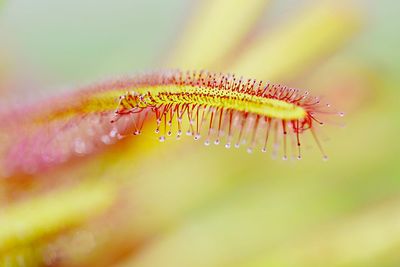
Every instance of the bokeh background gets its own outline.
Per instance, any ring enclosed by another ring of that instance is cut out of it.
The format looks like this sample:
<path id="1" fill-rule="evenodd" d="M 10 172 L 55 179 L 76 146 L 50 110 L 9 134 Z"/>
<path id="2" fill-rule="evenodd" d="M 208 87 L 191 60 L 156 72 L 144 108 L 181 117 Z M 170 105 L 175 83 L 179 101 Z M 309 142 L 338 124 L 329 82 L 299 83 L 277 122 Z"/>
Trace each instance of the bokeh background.
<path id="1" fill-rule="evenodd" d="M 0 266 L 136 266 L 140 267 L 263 266 L 400 266 L 400 233 L 399 100 L 400 42 L 398 12 L 400 5 L 397 1 L 206 0 L 99 1 L 3 0 L 0 5 L 0 108 L 38 100 L 76 89 L 81 85 L 115 76 L 163 68 L 204 69 L 229 72 L 306 89 L 326 96 L 341 110 L 346 111 L 345 128 L 332 125 L 323 128 L 323 145 L 331 159 L 324 163 L 315 145 L 305 148 L 302 161 L 280 161 L 262 153 L 247 154 L 244 149 L 227 150 L 221 146 L 206 147 L 188 138 L 159 143 L 150 126 L 147 134 L 125 139 L 95 154 L 81 156 L 42 172 L 0 178 Z M 3 140 L 0 147 L 8 146 Z"/>

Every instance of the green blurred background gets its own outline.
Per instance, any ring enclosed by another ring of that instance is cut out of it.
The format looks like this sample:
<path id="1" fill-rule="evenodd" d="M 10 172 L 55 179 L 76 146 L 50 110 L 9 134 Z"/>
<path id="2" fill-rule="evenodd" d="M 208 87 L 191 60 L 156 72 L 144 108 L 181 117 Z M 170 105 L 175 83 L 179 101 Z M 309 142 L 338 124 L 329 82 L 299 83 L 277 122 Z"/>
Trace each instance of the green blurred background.
<path id="1" fill-rule="evenodd" d="M 287 84 L 329 94 L 336 106 L 346 111 L 345 128 L 328 126 L 324 146 L 331 159 L 323 163 L 315 146 L 304 150 L 304 160 L 284 162 L 261 153 L 247 154 L 244 149 L 228 151 L 221 146 L 206 147 L 188 139 L 158 144 L 154 135 L 142 136 L 135 142 L 125 141 L 102 154 L 83 159 L 83 164 L 74 164 L 30 177 L 27 185 L 1 183 L 1 210 L 7 210 L 16 205 L 28 205 L 43 194 L 50 197 L 43 203 L 57 203 L 58 199 L 68 201 L 78 194 L 94 215 L 74 220 L 52 231 L 44 223 L 45 235 L 38 234 L 26 241 L 0 245 L 1 263 L 5 266 L 175 266 L 392 266 L 400 266 L 400 227 L 399 106 L 400 36 L 398 32 L 400 2 L 390 0 L 380 1 L 341 2 L 345 7 L 357 10 L 362 20 L 360 30 L 333 53 L 324 56 L 293 78 L 288 79 Z M 73 90 L 76 86 L 118 75 L 175 66 L 169 60 L 202 2 L 178 0 L 128 1 L 85 1 L 15 0 L 2 3 L 0 9 L 0 85 L 1 103 L 40 98 L 63 91 Z M 272 34 L 288 21 L 296 21 L 303 9 L 311 9 L 316 1 L 271 1 L 245 40 L 251 41 L 254 36 Z M 26 220 L 43 222 L 40 216 L 46 212 L 46 205 L 37 204 Z M 10 217 L 24 220 L 24 215 L 3 216 L 0 211 L 0 224 L 11 225 Z M 71 202 L 71 213 L 65 212 L 68 218 L 84 212 Z M 75 192 L 68 198 L 68 191 L 83 185 L 83 193 Z M 237 53 L 250 49 L 244 41 Z M 231 5 L 246 5 L 245 1 L 229 1 Z M 0 243 L 2 237 L 8 229 L 0 227 Z M 220 13 L 231 12 L 229 6 Z"/>

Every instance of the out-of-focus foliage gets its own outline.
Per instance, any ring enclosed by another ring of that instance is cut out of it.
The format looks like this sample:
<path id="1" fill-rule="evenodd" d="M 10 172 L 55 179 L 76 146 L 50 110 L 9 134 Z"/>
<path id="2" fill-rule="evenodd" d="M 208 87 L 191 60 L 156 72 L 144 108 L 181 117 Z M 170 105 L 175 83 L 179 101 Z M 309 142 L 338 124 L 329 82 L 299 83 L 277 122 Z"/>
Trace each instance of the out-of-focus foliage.
<path id="1" fill-rule="evenodd" d="M 265 9 L 264 8 L 271 2 L 268 0 L 252 0 L 244 2 L 240 1 L 232 3 L 230 0 L 220 0 L 216 1 L 205 1 L 195 9 L 188 25 L 185 30 L 185 34 L 178 44 L 171 56 L 171 63 L 172 67 L 178 67 L 184 69 L 197 69 L 206 68 L 210 70 L 220 70 L 228 59 L 235 56 L 232 52 L 243 39 L 248 36 L 249 32 L 259 20 Z"/>

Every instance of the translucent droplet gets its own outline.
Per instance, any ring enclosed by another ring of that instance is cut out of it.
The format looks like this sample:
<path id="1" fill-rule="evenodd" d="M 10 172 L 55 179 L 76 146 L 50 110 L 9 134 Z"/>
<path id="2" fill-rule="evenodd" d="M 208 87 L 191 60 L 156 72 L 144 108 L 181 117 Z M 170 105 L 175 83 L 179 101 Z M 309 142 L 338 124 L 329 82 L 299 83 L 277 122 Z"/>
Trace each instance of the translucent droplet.
<path id="1" fill-rule="evenodd" d="M 230 142 L 229 144 L 228 142 L 226 145 L 225 143 L 225 148 L 229 149 L 231 146 Z"/>
<path id="2" fill-rule="evenodd" d="M 240 146 L 239 142 L 238 144 L 237 142 L 234 146 L 236 147 L 234 148 L 239 148 Z"/>
<path id="3" fill-rule="evenodd" d="M 253 149 L 249 147 L 248 149 L 247 147 L 247 153 L 251 154 L 253 151 Z"/>
<path id="4" fill-rule="evenodd" d="M 189 129 L 186 133 L 187 136 L 191 136 L 192 134 L 192 133 Z"/>
<path id="5" fill-rule="evenodd" d="M 170 131 L 168 131 L 167 135 L 170 136 L 172 135 L 172 132 Z"/>
<path id="6" fill-rule="evenodd" d="M 282 159 L 286 161 L 288 158 L 285 154 L 282 158 Z"/>
<path id="7" fill-rule="evenodd" d="M 81 139 L 79 138 L 75 140 L 74 145 L 74 149 L 76 153 L 81 154 L 85 153 L 86 149 L 86 145 L 84 141 Z"/>
<path id="8" fill-rule="evenodd" d="M 218 139 L 217 138 L 214 142 L 215 145 L 219 145 L 220 144 L 220 140 Z"/>
<path id="9" fill-rule="evenodd" d="M 261 150 L 264 154 L 267 150 L 266 148 L 262 148 Z"/>
<path id="10" fill-rule="evenodd" d="M 165 136 L 160 136 L 159 139 L 160 142 L 164 142 L 165 140 Z"/>
<path id="11" fill-rule="evenodd" d="M 117 136 L 118 131 L 117 128 L 113 128 L 110 132 L 109 134 L 111 138 L 112 137 L 113 138 Z"/>
<path id="12" fill-rule="evenodd" d="M 323 161 L 328 161 L 328 159 L 329 159 L 327 155 L 324 155 L 323 157 Z"/>
<path id="13" fill-rule="evenodd" d="M 110 144 L 111 143 L 111 139 L 108 135 L 104 135 L 101 137 L 101 141 L 105 144 Z"/>
<path id="14" fill-rule="evenodd" d="M 207 140 L 203 143 L 207 146 L 209 146 L 210 143 L 209 140 Z"/>
<path id="15" fill-rule="evenodd" d="M 194 140 L 199 140 L 200 138 L 200 134 L 196 134 L 194 137 Z"/>

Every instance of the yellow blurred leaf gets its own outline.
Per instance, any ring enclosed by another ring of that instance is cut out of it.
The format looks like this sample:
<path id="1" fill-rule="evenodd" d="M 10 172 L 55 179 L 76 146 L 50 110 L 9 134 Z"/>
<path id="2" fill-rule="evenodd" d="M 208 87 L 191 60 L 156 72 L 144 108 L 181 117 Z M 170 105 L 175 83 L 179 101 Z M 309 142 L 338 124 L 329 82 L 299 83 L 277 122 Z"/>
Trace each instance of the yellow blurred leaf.
<path id="1" fill-rule="evenodd" d="M 35 197 L 21 203 L 12 205 L 5 208 L 0 214 L 0 251 L 11 249 L 17 246 L 23 246 L 31 243 L 39 239 L 56 233 L 67 228 L 83 222 L 91 217 L 104 211 L 111 204 L 114 199 L 114 187 L 109 184 L 99 182 L 95 184 L 91 183 L 83 183 L 72 189 L 58 190 L 42 196 Z"/>
<path id="2" fill-rule="evenodd" d="M 264 7 L 271 1 L 267 0 L 207 0 L 202 2 L 193 19 L 189 24 L 185 33 L 172 56 L 172 60 L 169 65 L 183 69 L 207 69 L 216 70 L 215 66 L 223 63 L 224 58 L 231 50 L 235 48 L 264 12 Z"/>
<path id="3" fill-rule="evenodd" d="M 320 4 L 292 18 L 292 20 L 273 32 L 266 34 L 247 47 L 246 52 L 239 56 L 229 70 L 235 73 L 239 73 L 244 76 L 264 78 L 274 82 L 280 82 L 287 81 L 297 76 L 317 61 L 322 59 L 334 51 L 351 37 L 352 37 L 360 24 L 358 12 L 347 9 L 341 8 L 332 4 Z"/>

